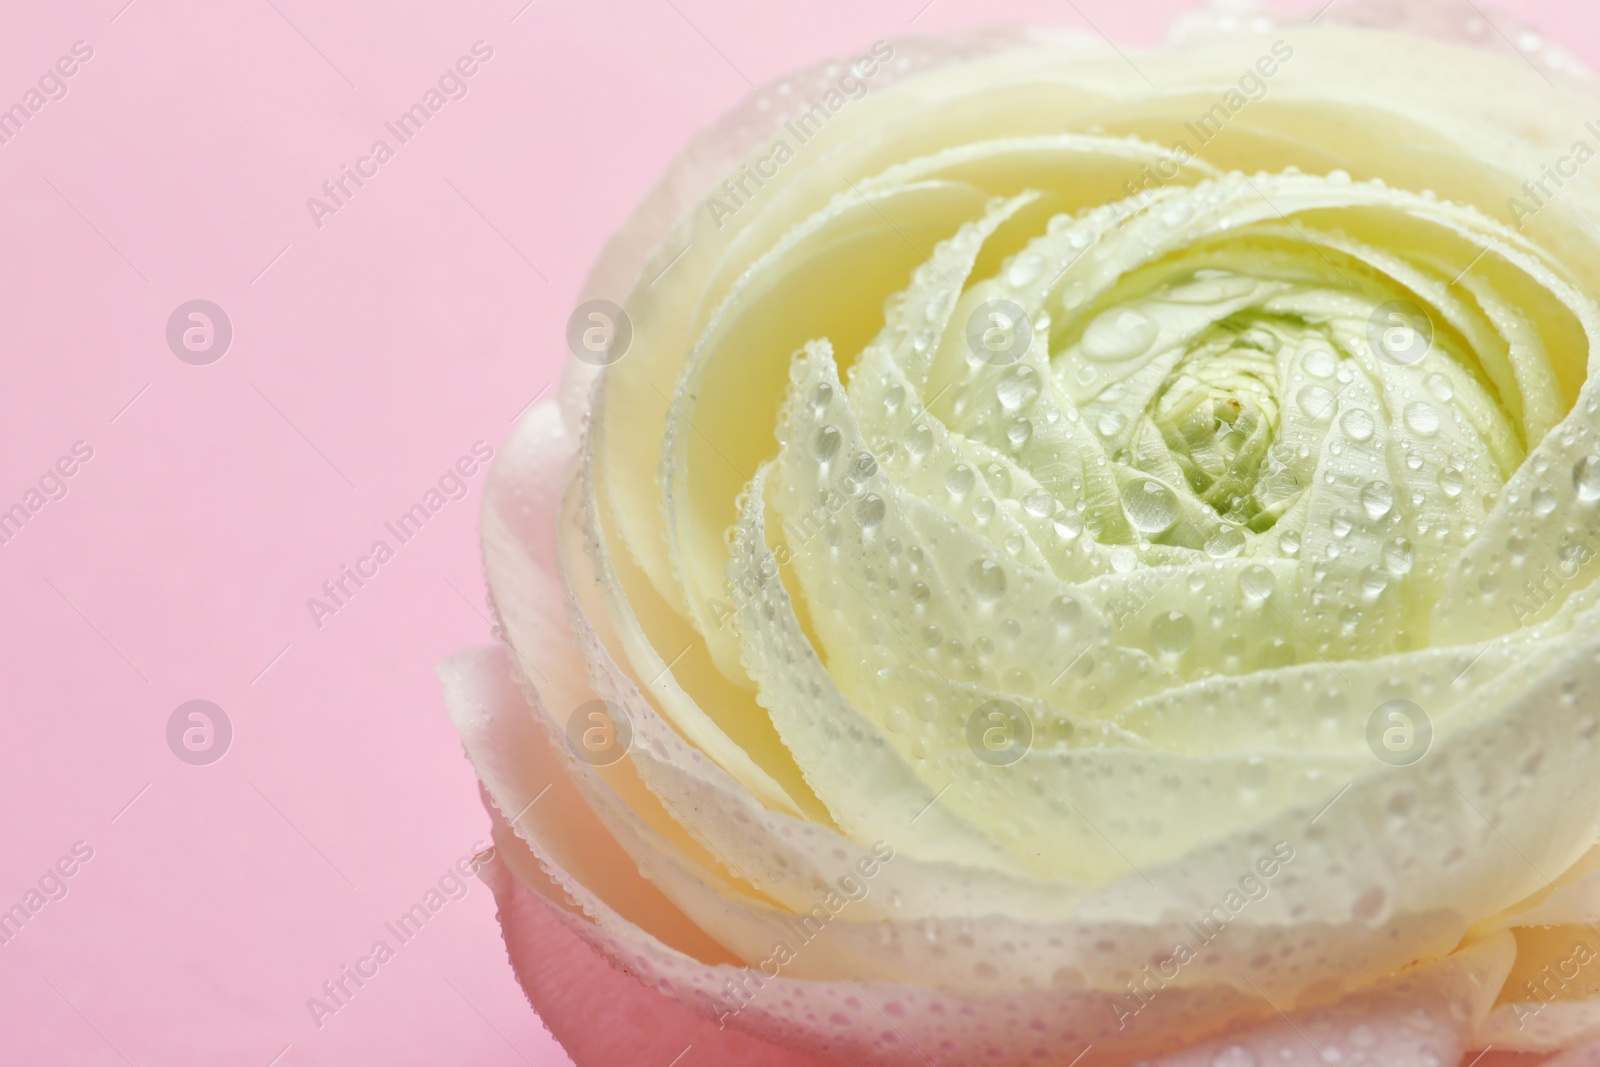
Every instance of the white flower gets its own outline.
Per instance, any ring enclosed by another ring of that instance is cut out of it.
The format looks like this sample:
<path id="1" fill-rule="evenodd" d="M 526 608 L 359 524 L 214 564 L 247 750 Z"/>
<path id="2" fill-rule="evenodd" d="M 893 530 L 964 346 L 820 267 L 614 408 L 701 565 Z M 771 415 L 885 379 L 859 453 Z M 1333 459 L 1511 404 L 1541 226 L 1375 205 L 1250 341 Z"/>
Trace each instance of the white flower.
<path id="1" fill-rule="evenodd" d="M 531 890 L 559 920 L 653 990 L 665 1034 L 783 1063 L 781 1048 L 843 1063 L 1066 1063 L 1088 1045 L 1108 1064 L 1187 1048 L 1206 1063 L 1445 1060 L 1477 1047 L 1553 1049 L 1597 1026 L 1599 884 L 1588 876 L 1600 797 L 1594 745 L 1600 664 L 1600 384 L 1590 379 L 1600 328 L 1600 201 L 1585 168 L 1600 143 L 1600 95 L 1561 67 L 1348 26 L 1254 25 L 1153 53 L 1124 54 L 1072 39 L 887 45 L 776 87 L 690 150 L 603 258 L 588 295 L 627 292 L 624 314 L 601 300 L 581 307 L 561 403 L 533 410 L 494 468 L 482 521 L 487 577 L 511 655 L 476 653 L 444 667 L 453 712 L 497 812 L 497 885 L 515 962 L 546 1018 L 549 977 L 520 955 L 557 920 L 518 903 Z M 586 1066 L 600 1037 L 565 1022 L 556 1031 Z"/>

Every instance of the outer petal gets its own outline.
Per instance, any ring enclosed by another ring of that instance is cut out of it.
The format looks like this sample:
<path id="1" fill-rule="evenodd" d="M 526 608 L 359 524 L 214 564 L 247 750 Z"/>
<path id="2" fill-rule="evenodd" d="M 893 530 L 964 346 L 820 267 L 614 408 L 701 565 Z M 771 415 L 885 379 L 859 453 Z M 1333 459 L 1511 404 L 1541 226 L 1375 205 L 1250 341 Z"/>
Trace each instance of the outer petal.
<path id="1" fill-rule="evenodd" d="M 497 856 L 481 868 L 480 875 L 494 893 L 510 960 L 530 1003 L 579 1067 L 619 1067 L 645 1063 L 682 1063 L 694 1067 L 826 1067 L 830 1062 L 780 1048 L 734 1030 L 720 1029 L 716 1023 L 647 988 L 630 975 L 609 964 L 565 925 L 556 906 L 519 881 Z M 558 893 L 555 883 L 547 884 L 546 893 Z M 505 823 L 496 815 L 497 827 Z"/>
<path id="2" fill-rule="evenodd" d="M 1600 1044 L 1591 1044 L 1570 1050 L 1546 1062 L 1542 1067 L 1600 1067 Z"/>
<path id="3" fill-rule="evenodd" d="M 1283 1015 L 1252 1029 L 1209 1042 L 1157 1060 L 1149 1067 L 1246 1067 L 1253 1064 L 1273 1064 L 1282 1067 L 1367 1067 L 1422 1067 L 1456 1062 L 1470 1046 L 1475 1021 L 1483 1018 L 1515 952 L 1509 938 L 1501 934 L 1468 947 L 1442 961 L 1415 970 L 1325 1008 Z"/>

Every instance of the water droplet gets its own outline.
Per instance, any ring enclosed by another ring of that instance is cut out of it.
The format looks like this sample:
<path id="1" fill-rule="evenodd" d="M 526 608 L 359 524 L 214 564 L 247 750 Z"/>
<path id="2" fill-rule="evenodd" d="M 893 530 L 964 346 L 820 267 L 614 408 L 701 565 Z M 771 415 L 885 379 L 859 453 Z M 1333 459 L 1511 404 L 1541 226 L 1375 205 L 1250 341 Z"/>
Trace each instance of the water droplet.
<path id="1" fill-rule="evenodd" d="M 884 398 L 885 407 L 891 413 L 898 410 L 905 399 L 905 391 L 902 385 L 895 383 L 886 390 Z"/>
<path id="2" fill-rule="evenodd" d="M 1209 557 L 1219 559 L 1233 556 L 1242 550 L 1246 543 L 1246 536 L 1239 527 L 1226 526 L 1221 528 L 1204 544 L 1204 550 Z"/>
<path id="3" fill-rule="evenodd" d="M 1451 466 L 1443 469 L 1440 474 L 1438 479 L 1441 490 L 1448 496 L 1453 498 L 1459 496 L 1464 487 L 1463 471 Z M 1600 480 L 1597 480 L 1597 495 L 1600 495 Z M 1597 478 L 1600 478 L 1600 471 L 1597 471 Z"/>
<path id="4" fill-rule="evenodd" d="M 1025 494 L 1022 499 L 1022 506 L 1031 515 L 1037 518 L 1043 518 L 1048 516 L 1054 508 L 1054 499 L 1048 492 L 1041 488 L 1034 488 Z"/>
<path id="5" fill-rule="evenodd" d="M 1006 588 L 1006 577 L 1002 568 L 991 560 L 979 559 L 970 564 L 967 570 L 967 583 L 980 602 L 991 603 L 1004 595 Z"/>
<path id="6" fill-rule="evenodd" d="M 1083 611 L 1079 602 L 1069 596 L 1063 595 L 1055 598 L 1051 604 L 1051 614 L 1057 626 L 1070 634 L 1082 619 Z"/>
<path id="7" fill-rule="evenodd" d="M 1101 361 L 1115 361 L 1133 358 L 1147 351 L 1157 336 L 1158 327 L 1150 318 L 1135 310 L 1114 308 L 1099 315 L 1084 332 L 1079 348 L 1086 358 Z"/>
<path id="8" fill-rule="evenodd" d="M 1346 435 L 1351 439 L 1358 442 L 1365 442 L 1373 436 L 1376 424 L 1372 414 L 1363 409 L 1353 408 L 1344 413 L 1340 419 L 1340 425 Z"/>
<path id="9" fill-rule="evenodd" d="M 928 426 L 919 423 L 908 432 L 904 441 L 904 445 L 909 455 L 914 459 L 919 459 L 931 449 L 933 442 L 933 432 Z"/>
<path id="10" fill-rule="evenodd" d="M 1011 286 L 1018 287 L 1025 286 L 1037 278 L 1042 270 L 1042 260 L 1037 254 L 1023 254 L 1014 259 L 1007 272 L 1006 279 Z"/>
<path id="11" fill-rule="evenodd" d="M 966 464 L 957 464 L 948 471 L 943 485 L 949 493 L 958 500 L 971 491 L 975 484 L 976 475 L 972 468 Z"/>
<path id="12" fill-rule="evenodd" d="M 1006 430 L 1007 439 L 1013 449 L 1021 449 L 1031 437 L 1033 430 L 1032 424 L 1027 418 L 1019 418 L 1011 423 Z"/>
<path id="13" fill-rule="evenodd" d="M 1573 469 L 1574 484 L 1580 501 L 1591 502 L 1600 499 L 1600 456 L 1588 455 L 1580 459 Z"/>
<path id="14" fill-rule="evenodd" d="M 1178 611 L 1170 611 L 1157 616 L 1150 628 L 1152 643 L 1158 651 L 1170 654 L 1180 654 L 1192 644 L 1194 636 L 1194 624 L 1186 615 Z"/>
<path id="15" fill-rule="evenodd" d="M 1273 574 L 1268 568 L 1259 564 L 1255 564 L 1248 567 L 1241 573 L 1239 581 L 1241 591 L 1247 599 L 1258 602 L 1266 600 L 1274 592 L 1275 582 Z"/>
<path id="16" fill-rule="evenodd" d="M 857 503 L 856 510 L 856 518 L 859 525 L 864 529 L 873 529 L 881 523 L 886 513 L 886 505 L 881 495 L 870 493 Z"/>
<path id="17" fill-rule="evenodd" d="M 829 462 L 838 451 L 842 440 L 842 436 L 839 430 L 831 426 L 822 426 L 817 432 L 814 439 L 814 453 L 819 461 L 823 463 Z"/>
<path id="18" fill-rule="evenodd" d="M 1000 380 L 996 388 L 996 395 L 1002 406 L 1009 411 L 1015 411 L 1036 399 L 1041 391 L 1037 374 L 1032 367 L 1024 365 L 1008 371 Z"/>
<path id="19" fill-rule="evenodd" d="M 1409 538 L 1399 537 L 1388 542 L 1384 548 L 1384 556 L 1385 564 L 1391 572 L 1397 575 L 1403 575 L 1409 573 L 1414 565 L 1414 550 Z"/>
<path id="20" fill-rule="evenodd" d="M 1073 540 L 1083 532 L 1084 524 L 1081 516 L 1071 511 L 1063 511 L 1057 515 L 1053 522 L 1053 526 L 1057 536 L 1064 540 Z"/>
<path id="21" fill-rule="evenodd" d="M 1239 783 L 1247 789 L 1258 790 L 1267 784 L 1270 780 L 1272 771 L 1270 763 L 1258 756 L 1250 756 L 1237 769 L 1236 773 Z"/>
<path id="22" fill-rule="evenodd" d="M 1122 431 L 1127 423 L 1127 418 L 1119 411 L 1113 410 L 1103 413 L 1097 422 L 1097 429 L 1102 436 L 1113 437 Z"/>
<path id="23" fill-rule="evenodd" d="M 1542 486 L 1535 489 L 1532 494 L 1531 500 L 1535 513 L 1541 517 L 1547 516 L 1556 510 L 1558 501 L 1554 493 L 1548 488 Z"/>
<path id="24" fill-rule="evenodd" d="M 1224 1049 L 1213 1058 L 1211 1067 L 1258 1067 L 1258 1061 L 1256 1056 L 1246 1048 L 1235 1045 Z"/>
<path id="25" fill-rule="evenodd" d="M 811 402 L 817 414 L 821 415 L 829 405 L 833 397 L 834 391 L 832 386 L 827 381 L 817 385 L 813 393 Z"/>
<path id="26" fill-rule="evenodd" d="M 1426 378 L 1425 383 L 1430 392 L 1441 402 L 1449 402 L 1454 394 L 1452 382 L 1444 375 L 1436 372 L 1431 374 Z"/>
<path id="27" fill-rule="evenodd" d="M 1172 491 L 1154 479 L 1147 479 L 1140 484 L 1132 486 L 1124 493 L 1123 506 L 1131 524 L 1142 533 L 1149 535 L 1159 534 L 1170 528 L 1177 519 L 1179 512 L 1178 499 Z"/>
<path id="28" fill-rule="evenodd" d="M 1431 405 L 1423 401 L 1416 401 L 1407 406 L 1404 411 L 1404 420 L 1406 425 L 1412 432 L 1425 437 L 1432 436 L 1438 432 L 1441 426 L 1441 420 L 1438 411 Z"/>
<path id="29" fill-rule="evenodd" d="M 1364 572 L 1362 578 L 1362 585 L 1363 593 L 1368 600 L 1375 600 L 1387 589 L 1389 582 L 1389 576 L 1383 571 L 1375 567 L 1371 567 Z"/>
<path id="30" fill-rule="evenodd" d="M 1301 410 L 1314 421 L 1320 421 L 1329 416 L 1334 408 L 1335 396 L 1332 392 L 1323 386 L 1312 384 L 1304 387 L 1296 394 L 1296 401 Z"/>
<path id="31" fill-rule="evenodd" d="M 1306 353 L 1302 364 L 1307 373 L 1317 378 L 1326 379 L 1332 377 L 1338 367 L 1338 359 L 1331 350 L 1324 348 L 1318 348 Z"/>
<path id="32" fill-rule="evenodd" d="M 1394 503 L 1394 489 L 1388 484 L 1381 481 L 1374 481 L 1369 483 L 1361 490 L 1360 497 L 1364 510 L 1373 520 L 1381 519 L 1391 511 Z"/>
<path id="33" fill-rule="evenodd" d="M 1209 304 L 1236 299 L 1254 291 L 1257 283 L 1254 279 L 1242 275 L 1216 271 L 1198 271 L 1193 282 L 1175 288 L 1168 292 L 1167 298 L 1175 303 L 1192 305 Z"/>

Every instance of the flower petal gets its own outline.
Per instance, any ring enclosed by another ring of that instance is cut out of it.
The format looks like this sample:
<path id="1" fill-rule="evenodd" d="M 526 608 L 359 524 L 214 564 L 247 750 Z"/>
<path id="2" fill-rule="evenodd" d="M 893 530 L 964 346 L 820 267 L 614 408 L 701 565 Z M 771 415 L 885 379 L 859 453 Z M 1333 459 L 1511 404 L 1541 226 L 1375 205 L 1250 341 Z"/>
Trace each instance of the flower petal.
<path id="1" fill-rule="evenodd" d="M 1415 970 L 1326 1007 L 1283 1014 L 1257 1027 L 1155 1060 L 1149 1067 L 1250 1067 L 1259 1063 L 1282 1067 L 1433 1067 L 1458 1061 L 1471 1045 L 1475 1023 L 1484 1017 L 1515 951 L 1503 933 L 1458 951 L 1447 959 Z"/>
<path id="2" fill-rule="evenodd" d="M 554 905 L 517 880 L 497 856 L 482 868 L 479 875 L 493 891 L 511 964 L 531 1004 L 578 1067 L 633 1067 L 641 1063 L 671 1064 L 692 1050 L 695 1067 L 830 1067 L 831 1062 L 777 1047 L 735 1030 L 727 1029 L 643 985 L 631 975 L 609 963 L 559 919 Z M 550 893 L 560 892 L 552 883 Z"/>

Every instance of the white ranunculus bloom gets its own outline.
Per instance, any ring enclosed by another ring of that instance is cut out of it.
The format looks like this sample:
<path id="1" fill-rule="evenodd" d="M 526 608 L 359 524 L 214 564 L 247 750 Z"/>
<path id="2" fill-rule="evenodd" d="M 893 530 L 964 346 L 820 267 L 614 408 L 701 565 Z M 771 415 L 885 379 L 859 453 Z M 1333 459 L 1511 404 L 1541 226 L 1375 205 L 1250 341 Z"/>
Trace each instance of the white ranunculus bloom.
<path id="1" fill-rule="evenodd" d="M 496 464 L 482 516 L 487 579 L 509 651 L 466 654 L 442 668 L 452 709 L 497 815 L 495 883 L 514 960 L 533 1000 L 583 1067 L 698 1045 L 706 1063 L 1056 1064 L 1117 1064 L 1170 1054 L 1172 1064 L 1446 1063 L 1480 1048 L 1554 1050 L 1600 1031 L 1599 773 L 1600 555 L 1600 229 L 1600 93 L 1556 51 L 1520 57 L 1321 19 L 1315 26 L 1227 15 L 1185 23 L 1166 49 L 1125 55 L 1098 42 L 1042 34 L 886 44 L 771 87 L 693 145 L 607 249 L 568 336 L 575 349 L 560 401 L 532 410 Z M 621 970 L 560 980 L 553 960 L 573 932 Z M 573 987 L 618 1008 L 572 1015 Z"/>

